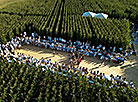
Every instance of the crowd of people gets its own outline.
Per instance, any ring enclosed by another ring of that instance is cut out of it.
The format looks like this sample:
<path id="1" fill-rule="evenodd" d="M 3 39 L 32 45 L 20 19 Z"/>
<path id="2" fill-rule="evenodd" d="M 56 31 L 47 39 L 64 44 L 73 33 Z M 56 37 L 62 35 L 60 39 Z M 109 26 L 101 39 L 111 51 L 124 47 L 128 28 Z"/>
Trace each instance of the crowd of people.
<path id="1" fill-rule="evenodd" d="M 129 48 L 128 50 L 123 51 L 123 48 L 119 48 L 119 50 L 117 53 L 116 48 L 117 47 L 111 47 L 108 49 L 104 46 L 101 45 L 101 44 L 97 46 L 92 45 L 88 42 L 84 43 L 86 42 L 74 41 L 74 42 L 70 40 L 68 41 L 64 40 L 66 39 L 60 38 L 56 38 L 56 37 L 52 39 L 52 37 L 48 36 L 48 38 L 45 37 L 45 35 L 42 39 L 37 33 L 32 33 L 32 36 L 28 37 L 24 37 L 24 43 L 29 45 L 30 44 L 34 45 L 35 46 L 43 47 L 52 49 L 53 50 L 68 52 L 72 54 L 73 54 L 74 57 L 71 59 L 70 60 L 72 63 L 74 59 L 74 62 L 80 63 L 78 62 L 82 60 L 80 59 L 84 59 L 84 56 L 97 57 L 97 58 L 105 61 L 109 61 L 120 64 L 120 63 L 124 64 L 124 63 L 128 58 L 129 60 L 130 55 L 132 55 L 133 51 L 134 53 L 133 49 Z M 77 54 L 77 58 L 76 56 Z"/>
<path id="2" fill-rule="evenodd" d="M 41 37 L 36 33 L 32 33 L 32 36 L 28 37 L 26 36 L 27 34 L 25 33 L 19 37 L 11 38 L 13 39 L 5 44 L 0 44 L 0 58 L 3 60 L 7 60 L 8 63 L 16 63 L 20 64 L 23 63 L 34 66 L 35 67 L 41 66 L 42 67 L 42 71 L 49 70 L 54 73 L 58 72 L 59 70 L 58 74 L 62 74 L 62 72 L 64 76 L 67 76 L 68 71 L 69 73 L 77 75 L 79 73 L 81 73 L 83 79 L 85 77 L 89 79 L 89 83 L 92 84 L 100 84 L 100 80 L 103 79 L 104 79 L 107 81 L 111 81 L 111 83 L 116 83 L 117 85 L 134 87 L 134 85 L 133 81 L 127 82 L 125 78 L 122 79 L 120 75 L 119 77 L 118 75 L 114 77 L 113 75 L 108 76 L 103 73 L 99 73 L 99 71 L 93 71 L 89 72 L 88 69 L 88 68 L 83 67 L 79 67 L 79 64 L 75 67 L 73 63 L 69 65 L 65 64 L 61 64 L 56 62 L 51 62 L 51 59 L 41 58 L 39 61 L 38 59 L 33 57 L 33 56 L 22 54 L 24 53 L 17 53 L 16 55 L 15 50 L 17 49 L 21 49 L 24 44 L 30 44 L 34 46 L 36 46 L 48 48 L 55 50 L 53 51 L 59 50 L 57 51 L 62 51 L 71 53 L 71 58 L 69 59 L 78 59 L 78 63 L 80 63 L 84 58 L 84 56 L 92 56 L 97 57 L 101 59 L 105 58 L 105 60 L 112 60 L 112 56 L 113 57 L 115 57 L 114 54 L 116 55 L 117 54 L 118 56 L 118 53 L 115 53 L 115 47 L 108 49 L 108 51 L 106 50 L 104 46 L 100 45 L 96 47 L 92 46 L 91 48 L 90 43 L 82 43 L 79 41 L 72 42 L 71 40 L 69 41 L 67 41 L 61 38 L 56 38 L 52 39 L 51 37 L 41 39 Z M 121 55 L 123 57 L 129 57 L 133 50 L 125 54 L 121 48 L 120 51 L 119 56 L 121 59 Z M 95 79 L 99 80 L 96 82 L 93 80 Z M 95 56 L 95 52 L 97 52 L 96 54 Z M 107 57 L 107 55 L 109 56 L 111 57 Z M 70 77 L 72 77 L 71 74 Z M 100 54 L 101 52 L 101 56 Z"/>

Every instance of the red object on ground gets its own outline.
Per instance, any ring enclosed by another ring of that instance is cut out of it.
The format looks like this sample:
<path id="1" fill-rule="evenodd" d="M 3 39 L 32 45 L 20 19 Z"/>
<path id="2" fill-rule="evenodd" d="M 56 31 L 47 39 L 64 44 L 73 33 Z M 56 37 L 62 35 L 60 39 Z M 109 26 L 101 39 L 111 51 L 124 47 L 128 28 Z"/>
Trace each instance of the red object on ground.
<path id="1" fill-rule="evenodd" d="M 79 58 L 79 65 L 81 62 L 81 58 Z"/>

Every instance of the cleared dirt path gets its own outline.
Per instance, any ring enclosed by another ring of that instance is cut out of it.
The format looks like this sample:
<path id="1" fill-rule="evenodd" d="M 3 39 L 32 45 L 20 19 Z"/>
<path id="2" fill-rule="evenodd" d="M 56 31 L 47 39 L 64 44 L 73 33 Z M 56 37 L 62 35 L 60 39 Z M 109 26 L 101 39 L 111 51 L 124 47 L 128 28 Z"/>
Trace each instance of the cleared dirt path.
<path id="1" fill-rule="evenodd" d="M 102 61 L 95 58 L 89 57 L 85 57 L 85 61 L 84 59 L 80 64 L 80 66 L 85 67 L 86 67 L 90 70 L 99 70 L 101 72 L 105 73 L 107 75 L 113 74 L 114 75 L 120 75 L 127 78 L 128 80 L 132 80 L 136 82 L 136 86 L 138 87 L 138 56 L 130 56 L 132 57 L 128 60 L 130 61 L 125 62 L 125 64 L 120 66 L 120 65 L 113 63 L 105 62 L 105 66 L 103 67 L 100 66 L 101 62 Z M 36 47 L 26 45 L 22 47 L 24 48 L 20 50 L 18 50 L 15 52 L 23 53 L 27 55 L 29 55 L 33 56 L 38 59 L 42 58 L 43 57 L 49 59 L 50 59 L 53 61 L 51 62 L 56 61 L 60 63 L 64 63 L 69 64 L 69 53 L 58 51 L 56 53 L 55 57 L 53 57 L 52 50 L 44 48 Z"/>

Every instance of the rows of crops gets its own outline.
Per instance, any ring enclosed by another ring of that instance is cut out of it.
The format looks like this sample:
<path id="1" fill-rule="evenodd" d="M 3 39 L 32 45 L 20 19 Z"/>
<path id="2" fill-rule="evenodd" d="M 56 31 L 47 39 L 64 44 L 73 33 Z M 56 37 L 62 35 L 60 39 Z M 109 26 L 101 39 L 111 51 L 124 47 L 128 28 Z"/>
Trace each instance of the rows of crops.
<path id="1" fill-rule="evenodd" d="M 25 31 L 31 32 L 35 31 L 39 33 L 43 36 L 44 35 L 50 35 L 54 37 L 55 36 L 60 36 L 66 39 L 78 40 L 85 41 L 89 40 L 93 43 L 91 44 L 101 44 L 107 46 L 107 47 L 114 46 L 126 48 L 129 43 L 130 39 L 129 32 L 129 22 L 122 20 L 121 21 L 115 20 L 108 20 L 92 18 L 86 19 L 88 18 L 74 17 L 76 16 L 69 17 L 63 20 L 61 27 L 60 24 L 60 22 L 57 22 L 57 24 L 56 23 L 56 21 L 51 19 L 51 21 L 47 25 L 48 21 L 46 22 L 44 21 L 48 19 L 47 17 L 37 16 L 31 16 L 27 17 L 23 17 L 25 18 L 18 17 L 20 20 L 20 22 L 18 22 L 14 23 L 15 19 L 11 19 L 12 23 L 11 26 L 9 23 L 9 26 L 2 26 L 1 31 L 3 35 L 1 35 L 1 41 L 4 42 L 2 41 L 6 42 L 7 36 L 8 34 L 9 38 L 12 38 L 14 34 L 12 33 L 18 34 Z M 28 26 L 29 24 L 31 29 L 28 28 Z M 125 27 L 128 27 L 128 29 L 125 29 Z M 117 23 L 118 25 L 118 26 L 116 25 Z M 55 22 L 55 23 L 51 23 L 54 22 Z M 123 24 L 121 23 L 124 22 Z M 61 28 L 60 30 L 60 26 Z M 122 34 L 123 33 L 125 34 Z"/>
<path id="2" fill-rule="evenodd" d="M 67 6 L 68 14 L 71 15 L 79 15 L 83 13 L 85 11 L 102 12 L 106 13 L 108 14 L 110 18 L 125 18 L 129 19 L 134 22 L 137 22 L 138 24 L 138 12 L 137 14 L 138 10 L 138 1 L 136 0 L 74 0 L 76 1 L 72 0 L 68 0 L 65 2 L 66 8 Z"/>
<path id="3" fill-rule="evenodd" d="M 31 102 L 60 102 L 64 101 L 69 102 L 94 102 L 92 101 L 99 102 L 110 102 L 108 101 L 116 102 L 118 101 L 123 102 L 127 102 L 131 101 L 134 102 L 138 101 L 138 91 L 135 89 L 126 88 L 122 87 L 116 87 L 109 88 L 110 84 L 104 85 L 105 81 L 101 79 L 101 84 L 103 84 L 102 86 L 93 84 L 94 85 L 89 85 L 87 79 L 85 79 L 81 80 L 81 76 L 80 76 L 76 79 L 74 75 L 71 76 L 74 76 L 70 78 L 68 77 L 63 77 L 63 75 L 54 74 L 49 71 L 43 72 L 40 68 L 36 68 L 22 64 L 21 65 L 17 64 L 10 64 L 6 62 L 0 62 L 0 101 L 3 102 Z M 96 78 L 95 81 L 96 83 Z"/>
<path id="4" fill-rule="evenodd" d="M 0 10 L 0 12 L 6 13 L 6 12 L 11 14 L 15 14 L 28 15 L 36 16 L 45 15 L 45 16 L 48 15 L 47 12 L 48 11 L 54 8 L 57 4 L 57 1 L 59 0 L 51 0 L 53 1 L 49 0 L 24 0 L 24 1 L 13 3 L 8 5 Z"/>
<path id="5" fill-rule="evenodd" d="M 86 11 L 101 12 L 107 13 L 112 19 L 112 17 L 123 18 L 127 18 L 135 22 L 137 21 L 138 22 L 137 18 L 138 16 L 137 11 L 138 13 L 138 4 L 137 0 L 74 0 L 51 0 L 30 0 L 32 1 L 24 0 L 27 2 L 16 3 L 9 5 L 1 10 L 1 12 L 5 12 L 21 14 L 40 14 L 45 15 L 45 12 L 51 8 L 53 8 L 54 7 L 56 2 L 61 2 L 65 3 L 65 7 L 67 10 L 68 15 L 80 15 L 84 12 Z M 19 9 L 16 9 L 17 8 Z"/>
<path id="6" fill-rule="evenodd" d="M 113 46 L 127 48 L 130 40 L 129 31 L 130 24 L 128 20 L 106 19 L 89 18 L 81 17 L 82 13 L 86 11 L 103 12 L 108 13 L 109 17 L 122 18 L 128 18 L 132 21 L 138 22 L 137 20 L 138 14 L 138 5 L 137 0 L 25 0 L 20 2 L 8 5 L 4 8 L 0 9 L 0 32 L 1 30 L 0 38 L 0 42 L 5 43 L 9 40 L 16 35 L 18 35 L 22 32 L 27 31 L 29 34 L 35 31 L 41 34 L 41 36 L 47 35 L 51 35 L 53 37 L 58 36 L 68 39 L 85 41 L 89 40 L 95 45 L 101 44 L 107 47 Z M 23 64 L 10 64 L 4 61 L 4 62 L 0 60 L 0 102 L 34 102 L 60 102 L 64 101 L 69 102 L 73 101 L 76 102 L 111 102 L 109 101 L 116 102 L 118 101 L 123 102 L 138 102 L 138 90 L 128 88 L 120 87 L 115 86 L 109 89 L 110 84 L 101 79 L 102 86 L 93 84 L 92 87 L 85 78 L 81 81 L 81 76 L 78 76 L 78 79 L 66 77 L 64 77 L 61 75 L 51 73 L 50 71 L 42 72 L 41 68 L 36 68 Z M 96 78 L 93 82 L 97 82 Z"/>
<path id="7" fill-rule="evenodd" d="M 97 8 L 92 5 L 97 5 L 98 8 L 99 7 L 97 3 L 100 3 L 97 0 L 95 1 L 92 0 L 87 3 L 85 3 L 86 1 L 83 2 L 79 0 L 73 1 L 75 0 L 51 0 L 39 0 L 27 0 L 25 3 L 21 2 L 13 4 L 11 4 L 4 8 L 0 11 L 1 12 L 0 17 L 4 17 L 0 20 L 1 23 L 0 27 L 1 33 L 0 38 L 1 36 L 1 42 L 5 42 L 12 37 L 13 37 L 14 33 L 18 34 L 22 32 L 27 30 L 27 32 L 35 31 L 40 33 L 43 37 L 43 35 L 60 36 L 66 39 L 78 40 L 85 41 L 89 40 L 94 44 L 96 45 L 101 44 L 107 46 L 105 47 L 115 46 L 118 48 L 120 47 L 127 48 L 130 41 L 129 29 L 130 25 L 128 20 L 106 19 L 89 18 L 81 17 L 82 13 L 82 12 L 87 11 L 86 6 L 87 5 L 88 5 L 89 11 L 92 7 L 94 8 L 92 9 Z M 13 17 L 13 19 L 9 18 Z M 92 4 L 91 6 L 89 5 Z M 2 25 L 4 24 L 5 26 Z M 8 35 L 9 37 L 6 36 Z"/>

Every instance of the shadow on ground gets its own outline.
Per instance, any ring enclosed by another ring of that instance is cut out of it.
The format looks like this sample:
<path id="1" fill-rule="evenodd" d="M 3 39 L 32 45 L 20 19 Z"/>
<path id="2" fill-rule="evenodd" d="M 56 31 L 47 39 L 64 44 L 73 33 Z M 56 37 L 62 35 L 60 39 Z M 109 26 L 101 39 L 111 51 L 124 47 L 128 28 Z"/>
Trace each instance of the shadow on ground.
<path id="1" fill-rule="evenodd" d="M 94 70 L 99 70 L 99 67 L 101 71 L 101 68 L 103 72 L 109 72 L 109 74 L 113 74 L 111 73 L 116 72 L 116 68 L 118 70 L 118 68 L 120 72 L 121 70 L 123 74 L 122 75 L 121 73 L 122 77 L 126 77 L 129 80 L 127 81 L 133 80 L 136 84 L 137 88 L 138 86 L 138 56 L 131 56 L 130 60 L 129 58 L 129 63 L 126 62 L 124 65 L 121 65 L 109 62 L 105 62 L 105 63 L 104 67 L 99 66 L 101 65 L 101 60 L 97 59 L 98 58 L 85 57 L 85 59 L 82 63 L 81 65 L 82 65 L 89 68 L 89 71 Z M 33 51 L 35 53 L 36 51 L 36 53 L 44 55 L 43 57 L 49 59 L 53 59 L 57 60 L 55 56 L 55 59 L 52 55 L 48 56 L 45 56 L 46 52 L 47 54 L 51 54 L 53 51 L 49 49 L 37 47 L 29 46 L 26 45 L 24 46 L 23 47 L 24 50 L 30 52 L 28 51 Z M 64 63 L 69 64 L 69 53 L 64 52 L 60 51 L 56 51 L 56 55 L 58 55 L 58 62 L 60 63 Z M 118 74 L 118 71 L 117 72 L 116 74 Z"/>
<path id="2" fill-rule="evenodd" d="M 122 76 L 127 78 L 129 80 L 133 80 L 135 83 L 136 87 L 138 87 L 138 44 L 135 44 L 134 46 L 136 50 L 137 55 L 135 56 L 130 57 L 129 61 L 130 59 L 130 62 L 134 62 L 135 63 L 131 63 L 125 66 L 122 66 L 121 69 L 124 69 L 124 72 Z"/>

